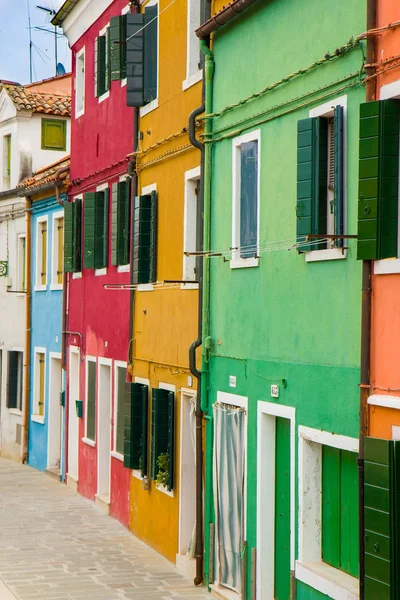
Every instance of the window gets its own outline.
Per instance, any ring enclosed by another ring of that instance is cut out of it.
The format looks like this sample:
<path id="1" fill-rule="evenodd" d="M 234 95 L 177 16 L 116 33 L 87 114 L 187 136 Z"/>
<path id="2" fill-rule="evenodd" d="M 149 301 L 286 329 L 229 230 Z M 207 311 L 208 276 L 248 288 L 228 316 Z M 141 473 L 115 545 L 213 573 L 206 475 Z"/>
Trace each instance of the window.
<path id="1" fill-rule="evenodd" d="M 304 252 L 343 248 L 343 238 L 337 237 L 344 233 L 345 188 L 344 171 L 344 124 L 346 101 L 344 96 L 310 111 L 310 118 L 298 121 L 298 175 L 296 215 L 297 219 L 297 238 L 298 250 Z M 330 254 L 330 258 L 344 258 L 344 252 Z M 310 258 L 329 258 L 329 255 L 322 254 Z M 307 236 L 322 236 L 313 238 Z"/>
<path id="2" fill-rule="evenodd" d="M 344 598 L 344 590 L 352 600 L 358 597 L 358 505 L 358 474 L 357 465 L 358 439 L 300 426 L 299 431 L 299 557 L 296 566 L 296 578 L 334 599 Z"/>
<path id="3" fill-rule="evenodd" d="M 46 216 L 37 221 L 37 233 L 36 254 L 37 252 L 36 261 L 36 290 L 41 290 L 46 289 L 47 281 L 47 227 L 48 225 Z"/>
<path id="4" fill-rule="evenodd" d="M 124 455 L 124 411 L 126 391 L 127 386 L 126 379 L 126 363 L 120 364 L 115 363 L 115 383 L 114 406 L 114 449 L 119 455 Z"/>
<path id="5" fill-rule="evenodd" d="M 41 122 L 42 133 L 41 138 L 41 145 L 42 149 L 49 150 L 66 151 L 66 130 L 67 124 L 65 120 L 49 119 L 42 119 Z"/>
<path id="6" fill-rule="evenodd" d="M 100 98 L 110 89 L 110 30 L 107 25 L 100 33 L 100 35 L 96 38 L 95 61 L 95 95 Z"/>
<path id="7" fill-rule="evenodd" d="M 33 414 L 44 419 L 45 413 L 45 375 L 46 371 L 45 356 L 45 349 L 41 349 L 35 348 L 35 371 L 34 375 L 35 379 L 34 396 L 34 405 Z"/>
<path id="8" fill-rule="evenodd" d="M 81 116 L 84 112 L 85 104 L 85 48 L 83 48 L 76 54 L 76 69 L 75 92 L 75 117 L 77 118 Z"/>
<path id="9" fill-rule="evenodd" d="M 23 352 L 13 350 L 8 352 L 8 371 L 7 384 L 8 388 L 7 397 L 7 408 L 12 409 L 22 410 L 23 372 Z"/>
<path id="10" fill-rule="evenodd" d="M 160 388 L 156 388 L 152 390 L 152 407 L 151 411 L 152 415 L 151 462 L 151 478 L 171 491 L 174 486 L 174 456 L 175 446 L 174 439 L 175 433 L 174 414 L 175 392 Z"/>
<path id="11" fill-rule="evenodd" d="M 184 221 L 184 253 L 194 252 L 199 249 L 197 246 L 197 222 L 198 224 L 197 213 L 198 204 L 197 202 L 199 182 L 200 168 L 185 172 L 185 198 Z M 185 282 L 190 281 L 196 281 L 196 256 L 188 256 L 184 254 L 183 263 L 183 279 Z"/>
<path id="12" fill-rule="evenodd" d="M 199 41 L 195 33 L 196 30 L 204 20 L 204 0 L 187 0 L 187 47 L 186 70 L 186 80 L 184 83 L 183 88 L 185 89 L 201 79 L 201 55 L 199 49 Z"/>
<path id="13" fill-rule="evenodd" d="M 124 15 L 112 17 L 110 20 L 109 34 L 110 50 L 110 77 L 112 81 L 125 79 L 126 75 L 126 59 L 127 51 L 126 53 L 127 46 L 126 41 L 127 33 L 126 35 L 127 19 L 126 14 L 122 14 Z"/>
<path id="14" fill-rule="evenodd" d="M 64 217 L 65 221 L 64 242 L 63 252 L 64 260 L 64 272 L 80 272 L 82 267 L 81 263 L 82 245 L 82 202 L 81 198 L 75 198 L 75 202 L 64 202 Z"/>
<path id="15" fill-rule="evenodd" d="M 87 359 L 86 382 L 86 438 L 94 443 L 96 439 L 96 396 L 97 392 L 96 377 L 96 364 L 95 359 Z"/>
<path id="16" fill-rule="evenodd" d="M 26 291 L 26 239 L 25 235 L 19 234 L 17 244 L 18 244 L 17 253 L 18 266 L 17 271 L 18 284 L 17 290 L 21 292 Z"/>
<path id="17" fill-rule="evenodd" d="M 147 194 L 135 198 L 133 220 L 133 230 L 132 234 L 133 242 L 133 262 L 132 267 L 134 284 L 146 284 L 156 282 L 157 237 L 157 192 L 153 190 Z"/>
<path id="18" fill-rule="evenodd" d="M 124 412 L 125 416 L 124 439 L 124 466 L 136 470 L 140 470 L 142 478 L 148 475 L 148 422 L 149 400 L 149 389 L 147 384 L 135 382 L 126 385 L 125 408 Z"/>
<path id="19" fill-rule="evenodd" d="M 233 191 L 232 246 L 233 250 L 232 255 L 231 268 L 258 266 L 259 237 L 260 169 L 260 132 L 256 131 L 234 139 L 233 144 Z"/>
<path id="20" fill-rule="evenodd" d="M 84 193 L 84 267 L 88 269 L 102 269 L 108 266 L 108 225 L 109 203 L 109 192 L 108 188 L 102 191 Z"/>
<path id="21" fill-rule="evenodd" d="M 121 181 L 112 185 L 112 223 L 111 246 L 111 265 L 126 265 L 130 262 L 129 258 L 130 242 L 129 236 L 130 210 L 130 190 L 128 181 Z"/>
<path id="22" fill-rule="evenodd" d="M 11 162 L 11 134 L 3 136 L 3 188 L 10 188 Z"/>
<path id="23" fill-rule="evenodd" d="M 52 287 L 61 288 L 63 281 L 64 244 L 64 217 L 59 214 L 61 213 L 56 213 L 53 217 L 53 232 L 52 241 L 53 245 L 52 254 Z"/>

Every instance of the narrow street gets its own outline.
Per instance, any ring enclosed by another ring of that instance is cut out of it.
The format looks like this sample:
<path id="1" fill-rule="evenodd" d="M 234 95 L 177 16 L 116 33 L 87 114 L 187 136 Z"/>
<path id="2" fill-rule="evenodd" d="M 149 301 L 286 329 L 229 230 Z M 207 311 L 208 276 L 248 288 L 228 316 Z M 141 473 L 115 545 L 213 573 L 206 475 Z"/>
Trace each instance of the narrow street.
<path id="1" fill-rule="evenodd" d="M 114 519 L 101 513 L 94 504 L 46 475 L 29 467 L 0 458 L 0 600 L 70 600 L 84 598 L 91 600 L 112 600 L 137 599 L 149 600 L 210 598 L 205 589 L 195 589 L 191 581 L 178 574 L 174 566 L 128 532 Z"/>

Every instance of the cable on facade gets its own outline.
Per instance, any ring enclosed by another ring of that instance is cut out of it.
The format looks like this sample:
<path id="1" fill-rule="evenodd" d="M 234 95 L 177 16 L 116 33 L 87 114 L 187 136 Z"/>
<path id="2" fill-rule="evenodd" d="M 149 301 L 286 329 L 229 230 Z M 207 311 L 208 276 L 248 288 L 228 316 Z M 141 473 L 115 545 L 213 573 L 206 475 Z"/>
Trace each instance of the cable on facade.
<path id="1" fill-rule="evenodd" d="M 151 24 L 157 19 L 176 2 L 176 0 L 172 0 L 166 7 L 159 12 L 157 16 L 156 16 L 147 23 L 137 31 L 126 39 L 127 42 L 132 38 L 139 34 L 141 32 Z"/>
<path id="2" fill-rule="evenodd" d="M 371 29 L 361 34 L 357 37 L 357 40 L 362 40 L 372 36 L 378 35 L 386 31 L 392 30 L 400 26 L 400 20 L 399 20 L 380 27 Z"/>

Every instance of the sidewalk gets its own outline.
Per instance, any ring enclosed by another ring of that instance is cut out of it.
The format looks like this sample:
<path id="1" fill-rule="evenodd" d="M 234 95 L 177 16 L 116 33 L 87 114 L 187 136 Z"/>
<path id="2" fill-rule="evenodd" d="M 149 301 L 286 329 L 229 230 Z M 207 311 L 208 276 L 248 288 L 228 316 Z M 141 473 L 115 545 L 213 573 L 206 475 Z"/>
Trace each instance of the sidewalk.
<path id="1" fill-rule="evenodd" d="M 193 582 L 181 576 L 172 564 L 133 536 L 116 521 L 100 512 L 93 503 L 76 494 L 64 485 L 31 468 L 0 458 L 0 600 L 105 600 L 121 600 L 210 599 L 210 595 L 202 588 L 194 588 Z"/>

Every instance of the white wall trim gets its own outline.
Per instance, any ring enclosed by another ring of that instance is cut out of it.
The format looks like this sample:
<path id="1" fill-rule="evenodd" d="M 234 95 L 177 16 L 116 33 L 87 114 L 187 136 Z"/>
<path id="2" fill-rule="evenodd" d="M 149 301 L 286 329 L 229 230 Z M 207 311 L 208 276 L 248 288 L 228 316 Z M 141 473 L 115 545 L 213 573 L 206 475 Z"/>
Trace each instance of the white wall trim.
<path id="1" fill-rule="evenodd" d="M 113 425 L 112 448 L 112 456 L 117 458 L 122 455 L 116 450 L 117 425 L 118 413 L 118 380 L 117 373 L 120 368 L 127 370 L 127 361 L 114 360 L 114 384 L 113 389 L 114 393 L 113 414 Z M 114 456 L 114 454 L 117 455 L 119 456 Z M 123 454 L 122 459 L 123 461 Z"/>
<path id="2" fill-rule="evenodd" d="M 64 19 L 62 23 L 63 32 L 68 39 L 71 48 L 81 37 L 98 19 L 108 7 L 112 4 L 113 0 L 97 0 L 93 4 L 92 0 L 81 0 Z"/>
<path id="3" fill-rule="evenodd" d="M 388 258 L 374 261 L 373 263 L 374 275 L 395 274 L 400 273 L 400 258 Z"/>
<path id="4" fill-rule="evenodd" d="M 370 405 L 377 406 L 394 409 L 399 410 L 400 408 L 400 396 L 381 395 L 377 394 L 373 394 L 368 398 L 367 403 Z"/>
<path id="5" fill-rule="evenodd" d="M 98 357 L 97 362 L 97 385 L 96 422 L 97 462 L 97 492 L 96 496 L 99 497 L 105 496 L 103 492 L 99 490 L 99 485 L 104 482 L 101 477 L 101 468 L 104 468 L 104 463 L 99 455 L 104 449 L 103 445 L 105 439 L 107 448 L 108 467 L 105 474 L 108 483 L 106 495 L 109 503 L 111 492 L 111 449 L 112 439 L 111 430 L 112 408 L 113 384 L 113 378 L 112 359 L 103 357 Z M 109 382 L 108 389 L 103 389 L 102 380 L 102 367 L 107 367 L 109 375 Z M 102 400 L 104 395 L 108 396 L 109 409 L 106 421 L 102 413 L 103 407 Z"/>
<path id="6" fill-rule="evenodd" d="M 317 590 L 334 600 L 358 600 L 359 596 L 359 583 L 358 579 L 351 576 L 344 572 L 329 566 L 322 562 L 316 563 L 302 563 L 297 560 L 295 572 L 296 579 Z"/>
<path id="7" fill-rule="evenodd" d="M 298 427 L 299 438 L 308 440 L 312 442 L 351 452 L 358 453 L 359 449 L 359 442 L 358 438 L 354 438 L 321 430 L 302 426 Z"/>
<path id="8" fill-rule="evenodd" d="M 189 89 L 203 79 L 203 69 L 200 69 L 195 73 L 187 77 L 186 78 L 182 83 L 182 90 L 185 91 Z"/>
<path id="9" fill-rule="evenodd" d="M 380 98 L 381 100 L 393 98 L 400 97 L 400 79 L 398 80 L 388 84 L 382 85 L 380 89 Z"/>
<path id="10" fill-rule="evenodd" d="M 331 248 L 327 249 L 317 250 L 308 251 L 304 253 L 306 262 L 317 262 L 333 260 L 339 260 L 346 259 L 347 254 L 347 250 L 339 248 Z"/>
<path id="11" fill-rule="evenodd" d="M 86 80 L 86 64 L 85 45 L 76 53 L 75 60 L 75 76 L 74 80 L 75 96 L 75 120 L 82 116 L 85 112 Z M 82 109 L 78 110 L 78 98 L 77 91 L 78 83 L 79 79 L 77 75 L 77 65 L 79 60 L 83 55 L 83 69 L 82 94 Z M 72 44 L 70 40 L 70 47 L 72 47 Z M 64 32 L 65 34 L 65 27 L 63 27 Z"/>
<path id="12" fill-rule="evenodd" d="M 84 429 L 85 435 L 82 441 L 92 442 L 88 445 L 95 445 L 95 441 L 90 440 L 87 436 L 87 429 L 88 423 L 87 419 L 88 413 L 88 363 L 91 362 L 95 363 L 96 367 L 96 375 L 95 380 L 96 384 L 95 395 L 95 403 L 96 407 L 95 414 L 95 422 L 97 419 L 97 415 L 98 393 L 98 376 L 97 361 L 97 357 L 88 355 L 86 355 L 85 364 L 85 399 L 84 403 L 85 407 L 84 414 Z M 96 422 L 95 424 L 95 431 L 97 431 Z"/>
<path id="13" fill-rule="evenodd" d="M 49 354 L 49 374 L 48 378 L 49 382 L 48 387 L 48 425 L 47 448 L 47 466 L 51 468 L 50 460 L 52 453 L 52 445 L 54 441 L 54 437 L 52 429 L 53 425 L 53 412 L 54 408 L 53 406 L 57 399 L 52 399 L 52 387 L 53 383 L 52 376 L 52 361 L 55 360 L 61 361 L 62 357 L 62 353 L 50 351 Z M 59 439 L 57 441 L 60 445 L 60 450 L 61 450 L 62 426 L 61 421 L 60 423 Z M 63 415 L 63 409 L 58 402 L 60 417 Z M 62 372 L 61 370 L 60 393 L 62 390 L 63 383 L 62 376 Z M 60 451 L 60 462 L 59 467 L 61 471 L 62 452 Z"/>
<path id="14" fill-rule="evenodd" d="M 47 388 L 46 384 L 47 380 L 47 348 L 38 346 L 35 346 L 33 352 L 34 359 L 33 363 L 34 367 L 34 390 L 33 388 L 34 396 L 33 394 L 34 400 L 32 408 L 32 416 L 38 417 L 44 421 L 46 416 L 46 394 Z M 43 415 L 39 415 L 39 386 L 40 384 L 38 378 L 39 375 L 37 361 L 37 354 L 44 354 L 44 383 L 43 406 Z M 42 422 L 41 420 L 36 422 Z"/>
<path id="15" fill-rule="evenodd" d="M 248 398 L 240 395 L 219 391 L 217 391 L 217 402 L 226 404 L 243 408 L 247 411 L 248 407 Z"/>
<path id="16" fill-rule="evenodd" d="M 68 395 L 67 399 L 68 405 L 68 434 L 67 461 L 68 468 L 67 477 L 71 477 L 78 482 L 79 479 L 79 419 L 76 412 L 76 406 L 75 402 L 77 399 L 81 399 L 80 380 L 81 367 L 80 348 L 74 345 L 70 345 L 69 348 L 68 377 Z M 73 384 L 76 385 L 77 391 L 76 397 L 73 396 L 72 389 L 72 375 L 71 358 L 73 355 L 77 357 L 77 360 L 76 379 Z M 76 471 L 71 470 L 72 463 L 72 459 L 75 461 Z M 74 439 L 72 439 L 72 435 L 74 435 Z M 71 446 L 73 442 L 75 446 Z"/>
<path id="17" fill-rule="evenodd" d="M 200 179 L 201 169 L 199 166 L 185 172 L 184 208 L 183 248 L 184 252 L 192 252 L 197 250 L 197 207 L 198 195 L 195 194 L 195 187 L 198 183 Z M 195 270 L 196 262 L 196 256 L 187 256 L 183 253 L 183 281 L 196 280 L 196 274 Z M 181 284 L 184 286 L 188 284 Z"/>

